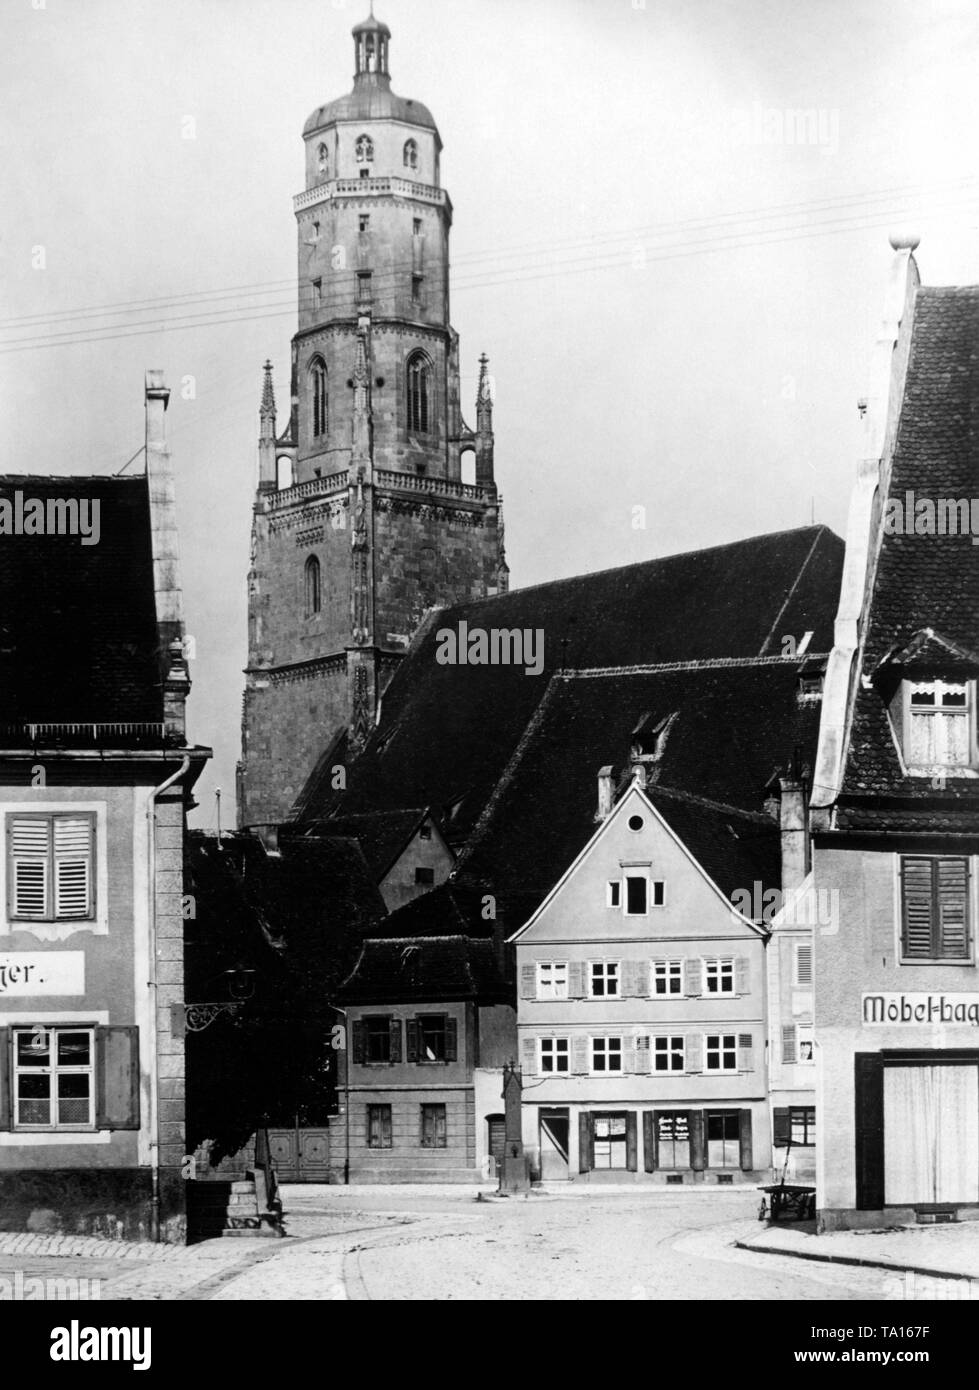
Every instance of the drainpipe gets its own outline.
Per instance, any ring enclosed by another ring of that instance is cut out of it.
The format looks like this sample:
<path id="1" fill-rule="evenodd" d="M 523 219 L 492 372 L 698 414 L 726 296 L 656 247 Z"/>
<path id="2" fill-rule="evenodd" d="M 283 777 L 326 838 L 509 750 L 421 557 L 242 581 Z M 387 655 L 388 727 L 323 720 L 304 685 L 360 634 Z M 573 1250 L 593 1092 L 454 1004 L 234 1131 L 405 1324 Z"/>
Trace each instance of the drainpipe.
<path id="1" fill-rule="evenodd" d="M 155 1243 L 160 1241 L 160 1166 L 158 1122 L 159 1108 L 157 970 L 155 849 L 155 814 L 157 798 L 188 772 L 191 765 L 191 758 L 185 755 L 181 765 L 174 773 L 150 792 L 147 805 L 149 905 L 149 973 L 148 988 L 150 992 L 151 1022 L 148 1041 L 150 1093 L 150 1111 L 149 1124 L 151 1167 L 151 1238 Z"/>

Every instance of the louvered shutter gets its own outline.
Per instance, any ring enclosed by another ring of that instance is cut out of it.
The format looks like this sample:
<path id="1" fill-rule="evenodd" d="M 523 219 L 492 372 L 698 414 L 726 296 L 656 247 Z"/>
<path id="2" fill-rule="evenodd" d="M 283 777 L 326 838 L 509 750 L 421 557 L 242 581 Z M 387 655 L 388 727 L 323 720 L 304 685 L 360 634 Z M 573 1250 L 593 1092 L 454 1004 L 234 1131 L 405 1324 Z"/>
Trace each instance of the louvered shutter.
<path id="1" fill-rule="evenodd" d="M 12 1096 L 13 1092 L 12 1063 L 12 1030 L 8 1027 L 0 1027 L 0 1132 L 9 1131 L 12 1127 Z"/>
<path id="2" fill-rule="evenodd" d="M 741 996 L 748 995 L 750 991 L 750 962 L 748 957 L 740 956 L 735 959 L 735 993 Z"/>
<path id="3" fill-rule="evenodd" d="M 651 1058 L 651 1038 L 647 1035 L 640 1035 L 635 1040 L 635 1073 L 643 1075 L 651 1074 L 652 1063 Z"/>
<path id="4" fill-rule="evenodd" d="M 579 1114 L 579 1171 L 583 1173 L 591 1171 L 594 1164 L 594 1140 L 591 1113 L 582 1110 Z"/>
<path id="5" fill-rule="evenodd" d="M 964 858 L 943 858 L 935 862 L 937 885 L 936 892 L 939 922 L 939 955 L 944 958 L 967 958 L 969 951 L 968 908 L 969 879 L 968 860 Z"/>
<path id="6" fill-rule="evenodd" d="M 903 952 L 907 959 L 929 959 L 933 952 L 933 902 L 932 861 L 926 858 L 914 857 L 903 857 L 901 863 Z"/>
<path id="7" fill-rule="evenodd" d="M 690 1153 L 690 1160 L 691 1168 L 695 1171 L 703 1171 L 706 1166 L 707 1156 L 705 1140 L 705 1131 L 704 1112 L 699 1110 L 691 1110 L 688 1114 Z"/>
<path id="8" fill-rule="evenodd" d="M 782 1061 L 784 1065 L 795 1064 L 797 1059 L 796 1042 L 796 1026 L 792 1024 L 782 1025 Z"/>
<path id="9" fill-rule="evenodd" d="M 796 978 L 798 986 L 811 986 L 812 980 L 813 949 L 811 945 L 805 944 L 799 944 L 796 948 Z"/>
<path id="10" fill-rule="evenodd" d="M 531 1037 L 524 1037 L 521 1044 L 522 1070 L 524 1076 L 537 1076 L 537 1040 Z"/>
<path id="11" fill-rule="evenodd" d="M 703 1052 L 702 1039 L 700 1035 L 688 1035 L 685 1040 L 686 1072 L 691 1073 L 700 1073 L 703 1069 Z"/>
<path id="12" fill-rule="evenodd" d="M 456 1018 L 446 1017 L 445 1022 L 445 1062 L 455 1062 L 458 1058 L 458 1030 Z"/>
<path id="13" fill-rule="evenodd" d="M 650 1111 L 644 1111 L 643 1119 L 644 1171 L 651 1173 L 656 1171 L 656 1112 Z"/>
<path id="14" fill-rule="evenodd" d="M 753 1166 L 751 1109 L 740 1109 L 739 1116 L 740 1166 L 743 1172 L 750 1172 Z"/>
<path id="15" fill-rule="evenodd" d="M 50 886 L 49 882 L 51 826 L 50 820 L 38 817 L 12 817 L 9 823 L 10 903 L 11 915 L 16 918 L 43 918 L 49 915 Z"/>
<path id="16" fill-rule="evenodd" d="M 753 1039 L 751 1034 L 739 1034 L 738 1039 L 738 1048 L 737 1052 L 738 1068 L 739 1072 L 751 1072 L 753 1068 Z"/>
<path id="17" fill-rule="evenodd" d="M 572 1040 L 572 1049 L 571 1066 L 573 1074 L 587 1074 L 589 1070 L 589 1041 L 587 1036 L 575 1036 Z"/>
<path id="18" fill-rule="evenodd" d="M 400 1019 L 392 1018 L 389 1023 L 390 1051 L 390 1062 L 399 1064 L 402 1060 L 402 1028 Z"/>
<path id="19" fill-rule="evenodd" d="M 700 996 L 702 992 L 702 962 L 698 959 L 691 959 L 684 962 L 684 988 L 686 996 Z"/>
<path id="20" fill-rule="evenodd" d="M 536 999 L 536 966 L 533 962 L 522 964 L 520 972 L 521 986 L 521 999 Z"/>
<path id="21" fill-rule="evenodd" d="M 638 1145 L 637 1116 L 636 1112 L 629 1111 L 626 1116 L 626 1165 L 627 1171 L 637 1172 L 638 1167 Z"/>
<path id="22" fill-rule="evenodd" d="M 571 961 L 568 966 L 568 990 L 569 998 L 584 998 L 586 994 L 586 988 L 587 968 L 585 963 Z"/>
<path id="23" fill-rule="evenodd" d="M 96 1048 L 95 1053 L 96 1066 L 97 1128 L 112 1130 L 134 1130 L 139 1128 L 140 1071 L 139 1066 L 139 1029 L 134 1026 L 100 1026 L 95 1029 Z"/>
<path id="24" fill-rule="evenodd" d="M 416 1018 L 409 1018 L 405 1020 L 406 1034 L 406 1058 L 408 1062 L 417 1062 L 418 1058 L 419 1036 L 418 1022 Z"/>
<path id="25" fill-rule="evenodd" d="M 624 962 L 621 968 L 623 976 L 623 996 L 638 998 L 648 997 L 648 963 L 644 961 L 636 961 L 632 960 Z"/>
<path id="26" fill-rule="evenodd" d="M 91 817 L 59 815 L 54 818 L 54 864 L 55 916 L 59 918 L 87 917 L 91 914 L 92 882 L 92 853 L 93 827 Z"/>
<path id="27" fill-rule="evenodd" d="M 626 1036 L 621 1039 L 622 1067 L 623 1074 L 635 1074 L 637 1065 L 635 1040 L 630 1037 Z"/>
<path id="28" fill-rule="evenodd" d="M 773 1145 L 780 1147 L 785 1147 L 789 1145 L 791 1138 L 791 1110 L 787 1107 L 774 1107 L 773 1112 Z"/>

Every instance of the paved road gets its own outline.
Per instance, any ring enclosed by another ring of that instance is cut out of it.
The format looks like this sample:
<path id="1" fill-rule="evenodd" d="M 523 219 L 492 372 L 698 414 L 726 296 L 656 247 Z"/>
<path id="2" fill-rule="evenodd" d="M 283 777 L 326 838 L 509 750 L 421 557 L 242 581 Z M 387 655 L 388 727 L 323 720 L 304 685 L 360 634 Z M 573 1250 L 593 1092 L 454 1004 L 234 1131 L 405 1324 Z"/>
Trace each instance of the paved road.
<path id="1" fill-rule="evenodd" d="M 0 1255 L 0 1278 L 39 1276 L 100 1279 L 102 1299 L 277 1300 L 623 1300 L 688 1299 L 729 1301 L 894 1299 L 903 1297 L 903 1285 L 895 1274 L 740 1252 L 731 1245 L 736 1236 L 757 1231 L 755 1194 L 606 1193 L 569 1197 L 535 1195 L 503 1201 L 476 1201 L 470 1190 L 290 1188 L 285 1193 L 288 1240 L 217 1240 L 145 1262 L 32 1255 Z"/>

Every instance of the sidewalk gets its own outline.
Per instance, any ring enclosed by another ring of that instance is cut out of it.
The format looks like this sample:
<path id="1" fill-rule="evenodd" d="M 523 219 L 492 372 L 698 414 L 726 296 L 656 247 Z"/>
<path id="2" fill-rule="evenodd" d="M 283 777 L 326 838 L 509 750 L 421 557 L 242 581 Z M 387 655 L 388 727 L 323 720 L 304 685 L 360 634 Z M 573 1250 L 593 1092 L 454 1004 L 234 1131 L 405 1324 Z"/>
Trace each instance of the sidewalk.
<path id="1" fill-rule="evenodd" d="M 738 1248 L 757 1253 L 795 1256 L 804 1259 L 912 1272 L 927 1277 L 979 1280 L 979 1223 L 970 1222 L 879 1231 L 845 1231 L 814 1235 L 811 1222 L 797 1224 L 774 1224 L 761 1227 L 757 1235 L 734 1242 Z"/>

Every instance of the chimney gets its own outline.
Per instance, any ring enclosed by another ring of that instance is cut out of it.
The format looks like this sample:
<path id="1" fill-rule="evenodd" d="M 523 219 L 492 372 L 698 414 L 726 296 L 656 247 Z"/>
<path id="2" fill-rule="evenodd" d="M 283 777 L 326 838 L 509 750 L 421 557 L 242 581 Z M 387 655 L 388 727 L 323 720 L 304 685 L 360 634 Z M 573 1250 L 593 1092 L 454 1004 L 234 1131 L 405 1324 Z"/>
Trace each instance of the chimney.
<path id="1" fill-rule="evenodd" d="M 190 685 L 184 644 L 174 483 L 166 437 L 165 416 L 170 396 L 162 370 L 147 370 L 145 377 L 145 446 L 158 643 L 164 698 L 166 734 L 169 740 L 183 741 L 185 736 L 184 707 Z"/>
<path id="2" fill-rule="evenodd" d="M 781 863 L 782 867 L 781 883 L 783 898 L 800 886 L 809 870 L 810 862 L 810 847 L 808 821 L 807 779 L 804 775 L 779 778 L 780 796 Z"/>
<path id="3" fill-rule="evenodd" d="M 598 803 L 595 818 L 595 822 L 602 822 L 611 814 L 613 799 L 613 769 L 610 764 L 600 769 L 598 775 Z"/>

